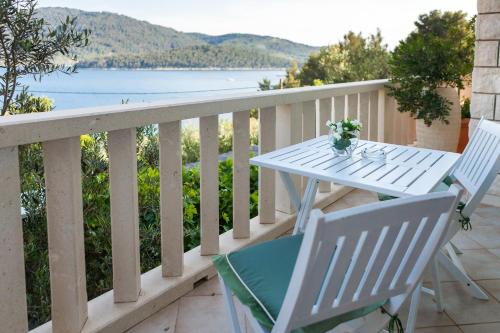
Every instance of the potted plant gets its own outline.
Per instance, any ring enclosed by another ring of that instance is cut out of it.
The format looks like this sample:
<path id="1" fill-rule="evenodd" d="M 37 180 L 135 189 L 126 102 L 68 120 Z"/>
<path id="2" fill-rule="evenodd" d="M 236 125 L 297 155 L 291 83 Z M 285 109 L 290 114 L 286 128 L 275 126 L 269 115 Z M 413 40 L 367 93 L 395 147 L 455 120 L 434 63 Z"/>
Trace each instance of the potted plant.
<path id="1" fill-rule="evenodd" d="M 362 128 L 362 124 L 358 120 L 354 120 L 346 119 L 335 123 L 328 120 L 325 125 L 329 128 L 329 142 L 333 152 L 337 156 L 346 156 L 351 157 L 353 152 L 356 148 L 358 143 L 359 134 Z"/>
<path id="2" fill-rule="evenodd" d="M 417 121 L 417 145 L 430 148 L 451 151 L 455 151 L 457 147 L 460 128 L 460 118 L 459 90 L 464 88 L 464 79 L 469 77 L 473 67 L 474 45 L 474 20 L 467 20 L 465 12 L 447 12 L 433 11 L 428 14 L 420 15 L 418 20 L 415 24 L 416 28 L 411 34 L 396 47 L 389 62 L 390 70 L 390 78 L 389 95 L 394 97 L 398 103 L 398 111 L 403 112 L 409 112 Z"/>

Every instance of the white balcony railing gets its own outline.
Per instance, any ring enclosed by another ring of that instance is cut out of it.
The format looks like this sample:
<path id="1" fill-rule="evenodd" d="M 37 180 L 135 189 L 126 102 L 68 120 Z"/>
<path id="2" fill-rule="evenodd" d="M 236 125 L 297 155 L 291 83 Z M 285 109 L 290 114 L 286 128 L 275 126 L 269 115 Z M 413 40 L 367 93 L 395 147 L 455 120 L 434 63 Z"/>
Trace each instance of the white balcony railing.
<path id="1" fill-rule="evenodd" d="M 21 215 L 18 145 L 43 142 L 45 176 L 52 311 L 52 321 L 33 330 L 37 332 L 120 332 L 134 325 L 191 290 L 196 281 L 215 275 L 209 255 L 236 249 L 261 240 L 275 238 L 293 226 L 293 211 L 283 186 L 273 172 L 261 169 L 259 180 L 259 217 L 249 220 L 249 195 L 249 108 L 259 108 L 260 131 L 259 150 L 265 152 L 326 133 L 325 121 L 329 119 L 359 118 L 365 125 L 360 137 L 400 144 L 414 143 L 415 123 L 411 118 L 396 111 L 396 102 L 385 94 L 386 80 L 379 80 L 253 93 L 162 103 L 127 105 L 13 116 L 0 119 L 0 325 L 5 332 L 24 332 L 28 331 Z M 82 201 L 80 135 L 95 132 L 108 132 L 113 268 L 113 290 L 88 302 L 86 290 Z M 160 192 L 162 251 L 162 266 L 140 275 L 139 260 L 137 175 L 135 127 L 158 123 L 160 142 Z M 201 246 L 185 253 L 183 249 L 183 216 L 180 133 L 182 119 L 200 118 L 201 183 Z M 218 114 L 232 113 L 234 130 L 233 229 L 219 236 L 218 215 L 217 148 Z M 331 203 L 349 189 L 322 183 L 316 203 L 321 207 Z"/>

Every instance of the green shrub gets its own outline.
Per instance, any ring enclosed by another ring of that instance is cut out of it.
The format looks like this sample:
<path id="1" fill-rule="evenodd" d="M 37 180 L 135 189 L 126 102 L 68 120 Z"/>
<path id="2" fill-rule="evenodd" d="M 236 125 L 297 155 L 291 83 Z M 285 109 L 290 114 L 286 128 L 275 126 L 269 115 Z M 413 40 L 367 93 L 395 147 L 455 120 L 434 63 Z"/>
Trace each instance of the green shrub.
<path id="1" fill-rule="evenodd" d="M 187 126 L 183 128 L 181 136 L 182 153 L 182 157 L 183 163 L 193 163 L 199 161 L 200 155 L 199 156 L 200 150 L 200 142 L 199 133 L 198 129 L 193 126 Z"/>
<path id="2" fill-rule="evenodd" d="M 409 112 L 414 118 L 423 120 L 426 125 L 430 126 L 434 120 L 438 120 L 447 123 L 451 103 L 439 94 L 437 88 L 446 86 L 463 89 L 463 82 L 472 73 L 474 50 L 474 19 L 470 21 L 466 19 L 466 14 L 462 12 L 448 12 L 432 11 L 428 14 L 420 15 L 419 20 L 415 22 L 416 30 L 397 46 L 389 63 L 391 75 L 390 95 L 395 97 L 398 102 L 398 108 L 400 112 Z"/>
<path id="3" fill-rule="evenodd" d="M 198 128 L 191 126 L 187 126 L 183 128 L 181 136 L 182 154 L 182 159 L 184 164 L 199 162 L 200 157 L 199 153 L 200 149 L 199 133 Z M 219 153 L 221 154 L 229 152 L 232 150 L 232 142 L 233 138 L 232 121 L 224 119 L 219 122 L 219 130 L 218 134 L 219 140 Z M 256 112 L 251 113 L 250 124 L 250 145 L 258 145 L 258 121 L 256 118 Z M 152 147 L 152 152 L 157 151 L 157 139 L 153 142 L 156 146 Z"/>

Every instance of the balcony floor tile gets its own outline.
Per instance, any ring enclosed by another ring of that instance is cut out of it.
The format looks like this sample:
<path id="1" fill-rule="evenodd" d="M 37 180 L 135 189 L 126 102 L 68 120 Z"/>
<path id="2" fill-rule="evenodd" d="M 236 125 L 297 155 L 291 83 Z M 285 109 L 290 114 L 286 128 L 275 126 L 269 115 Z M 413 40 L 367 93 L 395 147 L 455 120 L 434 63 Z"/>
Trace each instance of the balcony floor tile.
<path id="1" fill-rule="evenodd" d="M 500 332 L 500 323 L 486 323 L 488 324 L 468 325 L 464 325 L 460 326 L 460 329 L 465 333 L 481 333 L 492 332 L 490 333 L 496 332 Z"/>
<path id="2" fill-rule="evenodd" d="M 177 330 L 175 330 L 178 313 L 180 299 L 176 301 L 153 315 L 129 330 L 128 329 L 127 333 L 167 333 L 173 333 Z"/>
<path id="3" fill-rule="evenodd" d="M 441 327 L 436 327 L 420 328 L 415 330 L 415 333 L 462 333 L 462 331 L 456 326 L 445 326 Z"/>

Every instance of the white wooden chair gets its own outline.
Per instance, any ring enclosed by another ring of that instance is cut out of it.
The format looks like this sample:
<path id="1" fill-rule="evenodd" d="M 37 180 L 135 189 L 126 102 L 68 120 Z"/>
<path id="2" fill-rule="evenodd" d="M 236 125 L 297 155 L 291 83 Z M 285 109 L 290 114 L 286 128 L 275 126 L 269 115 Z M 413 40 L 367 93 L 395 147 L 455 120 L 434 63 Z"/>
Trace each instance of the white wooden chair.
<path id="1" fill-rule="evenodd" d="M 448 271 L 476 298 L 487 300 L 488 296 L 481 289 L 467 274 L 457 254 L 458 250 L 452 243 L 452 239 L 460 230 L 462 225 L 458 222 L 464 218 L 469 218 L 480 203 L 500 171 L 500 125 L 493 122 L 481 119 L 460 159 L 450 175 L 451 180 L 461 185 L 466 191 L 460 211 L 455 213 L 453 219 L 457 223 L 452 223 L 444 241 L 444 249 L 437 254 L 437 261 Z M 437 268 L 437 264 L 434 264 L 433 273 L 433 287 L 438 310 L 443 311 L 443 305 Z M 415 320 L 416 314 L 411 312 L 408 320 Z M 412 309 L 416 312 L 417 305 L 412 303 Z"/>
<path id="2" fill-rule="evenodd" d="M 377 309 L 354 319 L 346 316 L 351 311 L 380 303 L 388 313 L 397 314 L 403 303 L 415 289 L 421 286 L 421 279 L 425 268 L 434 256 L 442 243 L 449 227 L 451 218 L 462 192 L 460 186 L 452 185 L 449 192 L 441 192 L 361 206 L 324 215 L 315 209 L 303 235 L 289 236 L 290 241 L 302 236 L 290 273 L 288 288 L 283 296 L 281 308 L 275 311 L 272 327 L 265 327 L 252 314 L 252 310 L 247 305 L 243 306 L 255 332 L 287 332 L 342 315 L 347 320 L 335 328 L 334 332 L 378 332 L 386 326 L 390 318 Z M 237 252 L 258 253 L 259 247 L 269 247 L 276 243 L 284 244 L 288 240 L 282 238 L 218 257 L 228 261 L 231 272 L 237 275 L 236 282 L 241 282 L 255 298 L 254 304 L 259 304 L 268 315 L 272 311 L 264 299 L 254 293 L 238 267 L 235 260 L 231 262 L 230 258 L 238 258 L 243 266 L 252 264 L 256 271 L 263 267 L 275 267 L 266 262 L 272 257 L 284 260 L 288 252 L 265 252 L 258 258 L 249 258 L 230 256 Z M 232 295 L 236 288 L 229 288 L 229 279 L 216 264 L 234 332 L 241 332 Z M 261 281 L 258 271 L 245 273 L 257 280 L 260 286 L 267 287 L 266 281 Z M 273 277 L 274 272 L 264 272 Z"/>

